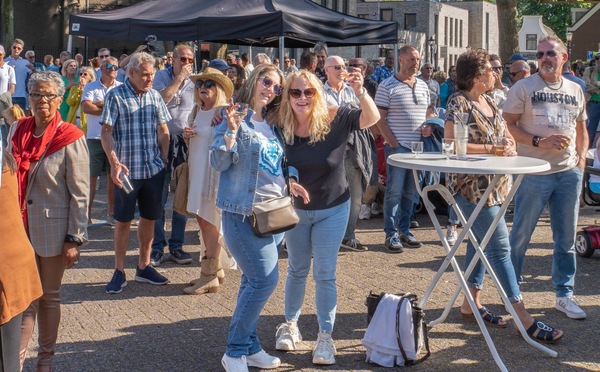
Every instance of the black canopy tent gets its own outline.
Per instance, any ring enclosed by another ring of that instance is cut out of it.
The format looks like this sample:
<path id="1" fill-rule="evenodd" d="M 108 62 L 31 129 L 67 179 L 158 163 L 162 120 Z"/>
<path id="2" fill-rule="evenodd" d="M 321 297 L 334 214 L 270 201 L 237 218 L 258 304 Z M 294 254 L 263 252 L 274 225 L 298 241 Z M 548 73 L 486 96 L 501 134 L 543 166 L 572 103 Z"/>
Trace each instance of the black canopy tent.
<path id="1" fill-rule="evenodd" d="M 147 0 L 132 6 L 108 11 L 85 14 L 70 14 L 70 35 L 85 36 L 124 40 L 144 40 L 148 34 L 156 35 L 159 40 L 196 40 L 244 45 L 267 46 L 278 46 L 282 51 L 284 42 L 286 47 L 309 47 L 318 41 L 325 41 L 330 46 L 381 44 L 397 44 L 397 23 L 362 19 L 346 15 L 323 7 L 309 0 Z"/>

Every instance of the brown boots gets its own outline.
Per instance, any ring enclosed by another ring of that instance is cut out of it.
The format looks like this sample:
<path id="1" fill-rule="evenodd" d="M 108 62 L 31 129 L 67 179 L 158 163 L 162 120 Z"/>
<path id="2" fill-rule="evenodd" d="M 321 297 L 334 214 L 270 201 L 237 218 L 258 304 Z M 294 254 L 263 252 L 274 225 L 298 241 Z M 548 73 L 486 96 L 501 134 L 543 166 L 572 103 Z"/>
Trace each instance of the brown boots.
<path id="1" fill-rule="evenodd" d="M 218 292 L 220 283 L 224 282 L 224 271 L 219 266 L 219 260 L 217 257 L 216 259 L 203 257 L 201 261 L 201 277 L 191 282 L 192 286 L 184 288 L 184 293 L 189 294 L 197 294 L 214 293 Z"/>

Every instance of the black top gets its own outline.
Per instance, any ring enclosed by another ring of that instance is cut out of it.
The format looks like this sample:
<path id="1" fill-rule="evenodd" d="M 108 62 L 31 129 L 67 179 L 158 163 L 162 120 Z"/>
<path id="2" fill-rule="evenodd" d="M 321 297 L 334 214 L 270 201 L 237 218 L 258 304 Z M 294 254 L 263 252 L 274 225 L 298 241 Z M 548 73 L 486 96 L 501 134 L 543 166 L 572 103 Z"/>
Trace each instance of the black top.
<path id="1" fill-rule="evenodd" d="M 302 198 L 295 198 L 295 207 L 304 210 L 318 210 L 331 208 L 341 204 L 349 199 L 349 193 L 344 164 L 344 155 L 349 134 L 353 131 L 360 129 L 359 119 L 361 110 L 341 106 L 331 124 L 331 129 L 324 140 L 309 145 L 309 138 L 295 136 L 293 145 L 284 145 L 288 164 L 296 168 L 299 173 L 299 182 L 308 192 L 311 200 L 309 204 L 305 204 Z"/>

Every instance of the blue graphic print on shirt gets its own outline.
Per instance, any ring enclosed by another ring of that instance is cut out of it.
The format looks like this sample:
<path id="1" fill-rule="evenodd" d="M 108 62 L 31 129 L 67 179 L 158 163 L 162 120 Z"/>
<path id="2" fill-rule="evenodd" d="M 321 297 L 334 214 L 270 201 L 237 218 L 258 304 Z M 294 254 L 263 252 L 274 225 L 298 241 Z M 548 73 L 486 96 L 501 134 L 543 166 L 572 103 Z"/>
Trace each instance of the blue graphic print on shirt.
<path id="1" fill-rule="evenodd" d="M 259 136 L 261 142 L 261 147 L 259 161 L 259 167 L 273 176 L 277 176 L 281 175 L 281 159 L 283 152 L 281 147 L 277 138 L 268 139 L 262 135 Z"/>

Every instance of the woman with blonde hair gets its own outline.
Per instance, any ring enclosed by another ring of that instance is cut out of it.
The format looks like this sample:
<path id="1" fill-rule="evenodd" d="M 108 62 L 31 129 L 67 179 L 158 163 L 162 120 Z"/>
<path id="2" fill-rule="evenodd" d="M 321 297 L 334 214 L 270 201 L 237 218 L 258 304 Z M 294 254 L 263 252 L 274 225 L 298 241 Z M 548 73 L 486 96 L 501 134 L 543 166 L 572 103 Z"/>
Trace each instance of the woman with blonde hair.
<path id="1" fill-rule="evenodd" d="M 71 88 L 77 85 L 79 81 L 79 77 L 77 73 L 79 66 L 75 59 L 68 59 L 62 64 L 61 73 L 65 91 L 62 102 L 58 110 L 62 119 L 65 120 L 68 115 L 70 108 L 67 102 L 68 95 Z"/>
<path id="2" fill-rule="evenodd" d="M 223 240 L 221 222 L 221 211 L 216 206 L 216 198 L 219 182 L 219 172 L 211 168 L 209 161 L 209 148 L 213 140 L 213 129 L 211 122 L 215 112 L 227 105 L 233 91 L 233 85 L 230 79 L 218 70 L 208 67 L 203 73 L 189 77 L 195 85 L 194 94 L 195 105 L 188 121 L 190 125 L 184 129 L 183 136 L 188 144 L 189 189 L 187 211 L 194 214 L 200 228 L 202 243 L 205 249 L 205 254 L 201 259 L 201 278 L 191 282 L 192 286 L 184 288 L 184 294 L 196 294 L 213 293 L 218 291 L 220 282 L 224 281 L 224 273 L 220 260 Z"/>
<path id="3" fill-rule="evenodd" d="M 82 111 L 80 106 L 82 94 L 87 83 L 91 82 L 96 80 L 95 72 L 92 67 L 84 66 L 80 68 L 78 84 L 72 87 L 70 90 L 66 101 L 70 108 L 65 121 L 76 125 L 85 133 L 87 133 L 87 125 L 86 114 Z"/>
<path id="4" fill-rule="evenodd" d="M 335 364 L 335 348 L 331 335 L 334 325 L 337 299 L 336 282 L 336 267 L 339 248 L 342 241 L 349 215 L 350 199 L 344 164 L 344 155 L 349 134 L 377 123 L 380 117 L 378 110 L 363 86 L 364 79 L 359 69 L 349 74 L 348 82 L 359 100 L 361 109 L 354 109 L 350 107 L 327 106 L 322 84 L 314 74 L 306 70 L 291 72 L 287 78 L 279 110 L 279 120 L 285 140 L 285 153 L 289 165 L 297 169 L 310 197 L 308 204 L 296 198 L 295 205 L 300 221 L 293 229 L 285 233 L 288 256 L 288 271 L 285 287 L 285 322 L 277 328 L 276 350 L 295 350 L 297 342 L 302 340 L 297 324 L 304 298 L 307 277 L 313 260 L 313 275 L 316 285 L 316 303 L 319 331 L 316 344 L 313 350 L 313 363 L 323 365 Z"/>

